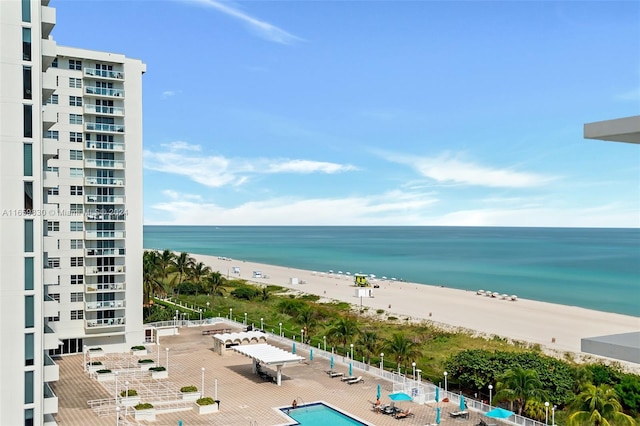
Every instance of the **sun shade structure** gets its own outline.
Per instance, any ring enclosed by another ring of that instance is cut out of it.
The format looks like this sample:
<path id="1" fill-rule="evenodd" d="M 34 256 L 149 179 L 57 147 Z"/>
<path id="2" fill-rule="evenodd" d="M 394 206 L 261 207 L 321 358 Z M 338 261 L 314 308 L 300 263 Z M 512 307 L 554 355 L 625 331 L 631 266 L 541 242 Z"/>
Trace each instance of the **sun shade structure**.
<path id="1" fill-rule="evenodd" d="M 257 374 L 259 369 L 258 365 L 262 364 L 276 367 L 277 374 L 276 378 L 276 382 L 279 387 L 281 385 L 282 367 L 287 364 L 292 364 L 301 362 L 305 358 L 265 343 L 261 343 L 243 346 L 233 346 L 232 349 L 237 352 L 253 359 L 252 371 Z"/>
<path id="2" fill-rule="evenodd" d="M 486 415 L 485 416 L 492 418 L 501 419 L 505 419 L 513 415 L 515 413 L 514 412 L 498 407 L 497 407 L 484 414 Z"/>
<path id="3" fill-rule="evenodd" d="M 218 354 L 223 355 L 227 348 L 238 345 L 254 343 L 261 343 L 267 341 L 267 334 L 260 331 L 246 331 L 248 332 L 226 333 L 217 334 L 213 335 L 214 343 L 214 349 Z"/>

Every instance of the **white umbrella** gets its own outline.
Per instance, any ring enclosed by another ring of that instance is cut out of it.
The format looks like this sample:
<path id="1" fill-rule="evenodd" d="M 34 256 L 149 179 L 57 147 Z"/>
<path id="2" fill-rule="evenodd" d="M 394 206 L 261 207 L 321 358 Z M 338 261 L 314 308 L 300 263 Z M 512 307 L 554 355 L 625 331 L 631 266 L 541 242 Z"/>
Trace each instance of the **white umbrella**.
<path id="1" fill-rule="evenodd" d="M 347 271 L 346 273 L 347 275 L 351 275 L 351 273 Z"/>
<path id="2" fill-rule="evenodd" d="M 370 279 L 371 278 L 375 278 L 377 276 L 373 274 L 369 274 Z"/>

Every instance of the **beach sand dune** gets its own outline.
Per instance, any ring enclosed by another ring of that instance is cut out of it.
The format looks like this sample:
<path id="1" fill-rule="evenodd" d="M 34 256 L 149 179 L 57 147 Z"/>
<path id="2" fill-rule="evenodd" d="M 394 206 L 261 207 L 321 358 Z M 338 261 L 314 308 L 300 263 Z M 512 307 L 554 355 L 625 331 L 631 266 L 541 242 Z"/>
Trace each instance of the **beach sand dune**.
<path id="1" fill-rule="evenodd" d="M 373 289 L 373 297 L 356 297 L 353 277 L 249 262 L 221 257 L 192 254 L 192 256 L 226 276 L 244 279 L 255 283 L 277 285 L 330 299 L 343 301 L 359 306 L 368 307 L 370 312 L 382 309 L 388 314 L 404 319 L 409 317 L 413 320 L 429 320 L 447 327 L 459 327 L 477 332 L 482 335 L 494 335 L 524 342 L 539 344 L 548 352 L 562 353 L 569 352 L 577 354 L 581 353 L 581 338 L 639 331 L 640 327 L 640 318 L 631 316 L 523 299 L 515 301 L 478 295 L 474 292 L 437 286 L 387 280 L 376 281 L 380 288 Z M 261 271 L 263 278 L 254 278 L 253 271 Z M 629 364 L 630 369 L 640 368 L 637 364 Z M 296 278 L 299 284 L 292 284 L 292 278 Z M 239 268 L 239 273 L 234 273 L 234 268 Z"/>

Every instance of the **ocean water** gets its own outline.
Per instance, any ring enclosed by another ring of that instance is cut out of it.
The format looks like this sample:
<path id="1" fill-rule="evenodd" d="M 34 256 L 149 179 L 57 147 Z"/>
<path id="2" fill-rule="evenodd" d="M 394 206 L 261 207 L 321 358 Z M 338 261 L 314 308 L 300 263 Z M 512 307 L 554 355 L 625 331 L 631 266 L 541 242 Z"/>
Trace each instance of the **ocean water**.
<path id="1" fill-rule="evenodd" d="M 481 289 L 518 295 L 518 297 L 640 317 L 640 229 L 528 228 L 474 227 L 227 227 L 198 226 L 144 226 L 144 249 L 163 249 L 218 256 L 316 271 L 358 272 L 424 284 L 430 284 L 475 291 Z"/>

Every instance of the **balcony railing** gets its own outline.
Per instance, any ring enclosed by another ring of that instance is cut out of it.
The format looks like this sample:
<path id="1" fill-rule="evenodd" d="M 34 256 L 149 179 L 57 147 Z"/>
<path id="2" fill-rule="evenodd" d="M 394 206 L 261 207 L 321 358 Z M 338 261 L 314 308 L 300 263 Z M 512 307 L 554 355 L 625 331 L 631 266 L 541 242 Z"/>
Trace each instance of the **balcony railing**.
<path id="1" fill-rule="evenodd" d="M 87 149 L 106 150 L 111 151 L 124 151 L 124 143 L 105 142 L 91 141 L 87 141 L 85 145 Z"/>
<path id="2" fill-rule="evenodd" d="M 44 386 L 44 390 L 43 394 L 44 398 L 42 410 L 43 414 L 54 414 L 58 412 L 58 398 L 53 391 L 48 383 L 45 382 L 43 386 Z"/>
<path id="3" fill-rule="evenodd" d="M 85 177 L 85 185 L 93 185 L 100 186 L 104 185 L 119 186 L 124 186 L 124 179 L 120 178 L 89 177 Z"/>
<path id="4" fill-rule="evenodd" d="M 90 257 L 97 256 L 121 256 L 125 255 L 125 248 L 86 248 L 86 256 Z"/>
<path id="5" fill-rule="evenodd" d="M 91 159 L 85 159 L 85 167 L 94 168 L 107 168 L 124 169 L 124 161 L 118 160 Z"/>
<path id="6" fill-rule="evenodd" d="M 85 267 L 85 271 L 86 275 L 109 274 L 124 273 L 126 270 L 124 265 L 110 265 L 108 266 L 89 266 Z"/>
<path id="7" fill-rule="evenodd" d="M 124 300 L 115 300 L 113 301 L 107 301 L 89 302 L 85 302 L 85 309 L 88 310 L 111 309 L 120 309 L 125 308 L 126 304 Z"/>
<path id="8" fill-rule="evenodd" d="M 119 238 L 117 239 L 125 238 L 125 231 L 118 231 L 112 230 L 114 231 L 85 231 L 85 239 L 112 239 Z"/>
<path id="9" fill-rule="evenodd" d="M 90 95 L 104 96 L 111 97 L 124 97 L 124 90 L 122 89 L 107 88 L 90 86 L 85 86 L 85 94 Z"/>
<path id="10" fill-rule="evenodd" d="M 85 122 L 85 130 L 88 131 L 111 132 L 114 133 L 124 133 L 124 125 L 116 124 L 101 123 L 89 122 Z"/>
<path id="11" fill-rule="evenodd" d="M 124 80 L 124 73 L 120 71 L 106 70 L 91 68 L 84 68 L 84 75 L 90 77 L 96 77 L 113 79 Z"/>
<path id="12" fill-rule="evenodd" d="M 86 329 L 87 328 L 107 327 L 122 326 L 125 324 L 125 317 L 119 317 L 118 318 L 102 319 L 97 319 L 85 320 Z"/>
<path id="13" fill-rule="evenodd" d="M 124 197 L 120 196 L 104 195 L 86 195 L 86 203 L 96 203 L 119 204 L 124 204 Z"/>
<path id="14" fill-rule="evenodd" d="M 92 114 L 100 114 L 107 115 L 124 116 L 124 107 L 118 107 L 100 105 L 85 104 L 84 109 L 85 113 Z"/>
<path id="15" fill-rule="evenodd" d="M 122 213 L 123 214 L 113 213 L 87 213 L 85 219 L 87 221 L 122 221 L 126 219 L 126 214 Z"/>
<path id="16" fill-rule="evenodd" d="M 85 293 L 100 292 L 104 292 L 125 291 L 126 287 L 125 283 L 105 283 L 101 284 L 85 284 Z"/>

